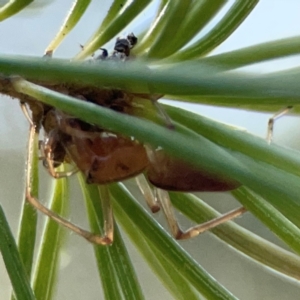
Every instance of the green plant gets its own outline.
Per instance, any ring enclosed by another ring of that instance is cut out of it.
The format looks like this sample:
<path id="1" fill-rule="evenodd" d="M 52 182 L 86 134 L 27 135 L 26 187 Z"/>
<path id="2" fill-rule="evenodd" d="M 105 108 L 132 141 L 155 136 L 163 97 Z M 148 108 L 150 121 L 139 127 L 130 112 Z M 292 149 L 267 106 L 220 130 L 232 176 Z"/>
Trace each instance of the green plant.
<path id="1" fill-rule="evenodd" d="M 157 14 L 157 22 L 146 32 L 133 52 L 137 57 L 136 61 L 121 69 L 109 64 L 100 68 L 76 62 L 71 63 L 54 59 L 46 62 L 38 58 L 0 57 L 0 68 L 3 75 L 18 75 L 27 80 L 37 82 L 73 82 L 80 81 L 90 85 L 101 83 L 106 86 L 111 86 L 142 93 L 166 94 L 169 99 L 258 110 L 276 111 L 284 106 L 299 104 L 298 68 L 263 75 L 238 72 L 234 69 L 259 62 L 299 53 L 299 37 L 266 43 L 214 56 L 205 56 L 230 35 L 255 7 L 257 1 L 235 1 L 225 15 L 207 34 L 185 50 L 178 51 L 191 40 L 224 5 L 225 1 L 176 1 L 161 1 L 159 11 L 165 10 L 165 14 Z M 156 121 L 156 112 L 145 104 L 141 119 L 116 113 L 101 107 L 92 107 L 82 101 L 78 101 L 22 80 L 15 80 L 13 84 L 14 89 L 57 107 L 75 116 L 108 129 L 135 137 L 141 141 L 156 146 L 163 146 L 169 153 L 208 169 L 219 172 L 241 181 L 245 186 L 233 192 L 237 199 L 284 241 L 294 252 L 299 253 L 299 195 L 298 191 L 299 161 L 298 153 L 275 145 L 268 145 L 264 140 L 217 122 L 168 106 L 164 107 L 178 129 L 172 133 L 162 125 L 151 123 Z M 145 256 L 152 262 L 152 266 L 175 298 L 198 298 L 200 293 L 211 299 L 234 298 L 218 282 L 214 282 L 197 263 L 193 261 L 135 201 L 122 185 L 111 185 L 116 217 Z M 247 255 L 288 276 L 299 278 L 299 257 L 280 248 L 233 224 L 226 224 L 212 230 L 217 236 Z M 106 298 L 119 299 L 121 295 L 129 299 L 143 297 L 124 248 L 117 235 L 113 247 L 94 247 Z M 124 11 L 122 7 L 123 1 L 114 1 L 101 26 L 76 57 L 81 59 L 87 57 L 104 44 L 112 39 L 152 1 L 134 1 Z M 61 228 L 52 224 L 50 230 L 42 235 L 45 245 L 40 252 L 40 259 L 35 272 L 34 291 L 38 299 L 50 299 L 53 291 L 59 254 Z M 30 273 L 32 268 L 32 256 L 35 240 L 35 229 L 36 216 L 31 207 L 24 206 L 22 232 L 19 239 L 20 254 L 25 265 L 25 272 Z M 179 195 L 172 192 L 171 196 L 175 206 L 198 223 L 218 214 L 199 199 L 191 195 Z M 93 231 L 101 224 L 97 199 L 100 191 L 95 187 L 83 186 Z M 5 260 L 11 263 L 18 260 L 9 257 L 17 252 L 6 251 L 6 247 L 13 242 L 3 221 L 1 250 Z M 68 30 L 80 19 L 90 1 L 77 1 L 68 25 Z M 27 295 L 30 300 L 30 287 L 25 285 L 25 276 L 18 281 L 12 280 L 15 291 L 21 300 Z M 58 181 L 56 191 L 64 200 L 66 188 L 64 181 Z M 19 266 L 13 267 L 8 266 L 8 271 L 18 280 Z M 54 204 L 61 213 L 67 208 L 60 202 Z M 0 88 L 4 93 L 7 82 L 2 80 Z M 155 72 L 148 69 L 149 65 L 156 66 Z M 29 291 L 18 290 L 20 286 Z M 47 52 L 54 50 L 50 47 Z"/>

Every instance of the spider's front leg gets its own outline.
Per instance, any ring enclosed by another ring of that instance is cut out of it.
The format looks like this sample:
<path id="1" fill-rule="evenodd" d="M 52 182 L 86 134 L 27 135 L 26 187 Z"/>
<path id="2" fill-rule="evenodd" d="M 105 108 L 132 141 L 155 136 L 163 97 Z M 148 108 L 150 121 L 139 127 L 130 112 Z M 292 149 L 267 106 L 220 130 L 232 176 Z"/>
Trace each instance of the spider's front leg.
<path id="1" fill-rule="evenodd" d="M 26 184 L 25 193 L 26 199 L 31 205 L 57 223 L 62 225 L 71 230 L 77 234 L 83 237 L 90 242 L 101 245 L 107 245 L 112 243 L 113 239 L 113 220 L 112 209 L 110 203 L 109 194 L 106 193 L 107 199 L 103 199 L 102 203 L 104 215 L 104 235 L 102 236 L 92 233 L 70 222 L 56 213 L 49 209 L 38 201 L 38 199 L 32 195 L 31 170 L 32 166 L 34 151 L 35 140 L 37 133 L 37 126 L 32 120 L 29 113 L 25 103 L 20 103 L 23 111 L 30 124 L 28 147 L 27 160 L 26 180 Z M 47 158 L 47 164 L 51 165 L 54 170 L 54 165 L 51 156 L 51 151 L 48 151 L 44 144 L 44 150 L 46 154 Z"/>

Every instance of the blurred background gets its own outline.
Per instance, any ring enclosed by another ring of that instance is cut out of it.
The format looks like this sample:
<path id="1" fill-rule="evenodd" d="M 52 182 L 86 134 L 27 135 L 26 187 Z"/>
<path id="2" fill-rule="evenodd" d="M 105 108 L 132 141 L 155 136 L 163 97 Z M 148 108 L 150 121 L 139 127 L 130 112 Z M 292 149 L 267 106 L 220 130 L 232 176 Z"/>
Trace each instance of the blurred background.
<path id="1" fill-rule="evenodd" d="M 205 233 L 191 240 L 180 242 L 189 253 L 220 282 L 241 299 L 299 299 L 300 284 L 248 259 L 217 239 L 209 233 Z M 14 234 L 17 234 L 18 223 L 23 195 L 25 162 L 28 131 L 28 124 L 21 111 L 18 102 L 14 99 L 1 96 L 0 101 L 0 200 Z M 0 54 L 18 55 L 42 56 L 45 49 L 56 34 L 72 4 L 71 0 L 57 1 L 36 0 L 31 6 L 21 13 L 0 24 Z M 253 12 L 231 37 L 227 40 L 211 54 L 221 53 L 267 41 L 293 36 L 300 34 L 299 18 L 300 2 L 296 0 L 261 0 Z M 92 246 L 81 238 L 67 231 L 64 253 L 61 260 L 56 299 L 101 299 L 101 289 L 94 260 Z M 272 114 L 269 114 L 196 105 L 184 104 L 184 108 L 189 109 L 223 122 L 246 128 L 249 132 L 262 137 L 266 137 L 267 123 Z M 79 23 L 55 53 L 55 57 L 70 58 L 80 51 L 80 44 L 84 44 L 97 27 L 109 8 L 111 1 L 99 1 L 95 0 L 90 6 Z M 160 283 L 125 236 L 137 272 L 147 299 L 173 299 Z M 288 147 L 299 148 L 299 143 L 296 137 L 300 122 L 298 117 L 287 115 L 275 123 L 274 142 Z M 71 205 L 70 220 L 84 227 L 88 227 L 84 207 L 77 184 L 76 178 L 71 178 Z M 225 212 L 240 205 L 227 193 L 202 193 L 198 195 L 220 211 Z M 250 72 L 263 73 L 300 65 L 300 57 L 293 57 L 260 64 L 246 69 Z M 285 247 L 274 235 L 249 214 L 237 219 L 237 223 L 279 245 Z M 147 10 L 126 29 L 123 34 L 134 32 L 137 36 L 151 23 L 151 17 L 155 12 L 158 2 L 154 0 Z M 0 258 L 0 299 L 10 299 L 10 282 L 3 263 Z M 41 201 L 45 201 L 51 190 L 52 180 L 41 167 Z M 187 228 L 191 223 L 178 214 L 182 226 Z M 234 1 L 229 1 L 217 18 L 223 14 Z M 154 216 L 164 225 L 164 219 L 160 213 Z M 115 41 L 112 41 L 104 47 L 111 49 Z M 41 226 L 45 218 L 40 215 Z"/>

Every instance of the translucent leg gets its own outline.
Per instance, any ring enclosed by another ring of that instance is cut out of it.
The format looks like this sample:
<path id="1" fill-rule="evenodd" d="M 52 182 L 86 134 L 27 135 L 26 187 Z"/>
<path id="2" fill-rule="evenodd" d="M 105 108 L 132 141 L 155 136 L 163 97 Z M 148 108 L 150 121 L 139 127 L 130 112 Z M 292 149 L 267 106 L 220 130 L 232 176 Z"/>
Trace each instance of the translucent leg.
<path id="1" fill-rule="evenodd" d="M 136 179 L 135 177 L 138 186 L 144 197 L 149 208 L 151 209 L 152 213 L 155 213 L 159 211 L 160 209 L 159 202 L 158 204 L 157 200 L 153 194 L 151 187 L 150 187 L 148 182 L 144 176 L 143 174 L 136 176 Z"/>
<path id="2" fill-rule="evenodd" d="M 293 107 L 294 106 L 287 106 L 287 107 L 283 109 L 276 113 L 269 119 L 268 124 L 267 138 L 266 138 L 268 143 L 270 144 L 272 140 L 273 136 L 274 126 L 275 121 L 279 119 L 281 117 L 288 113 Z"/>
<path id="3" fill-rule="evenodd" d="M 104 229 L 104 235 L 109 244 L 113 242 L 114 222 L 112 205 L 111 204 L 110 196 L 108 187 L 105 185 L 99 185 L 98 187 L 100 195 L 101 201 L 102 211 L 104 222 L 104 226 L 103 231 Z"/>
<path id="4" fill-rule="evenodd" d="M 157 188 L 157 195 L 160 201 L 162 209 L 164 213 L 172 234 L 176 239 L 188 239 L 196 236 L 223 223 L 233 219 L 241 215 L 247 211 L 244 207 L 239 208 L 229 212 L 217 218 L 211 220 L 207 222 L 194 226 L 190 228 L 185 231 L 182 231 L 179 226 L 174 213 L 171 202 L 169 198 L 168 192 Z"/>
<path id="5" fill-rule="evenodd" d="M 26 105 L 24 102 L 20 102 L 20 105 L 23 113 L 30 124 L 32 126 L 34 126 L 32 119 L 31 120 L 30 114 Z"/>
<path id="6" fill-rule="evenodd" d="M 174 125 L 170 117 L 169 116 L 160 104 L 155 97 L 151 97 L 150 100 L 153 105 L 155 108 L 159 113 L 162 117 L 165 122 L 167 128 L 170 129 L 174 129 Z"/>
<path id="7" fill-rule="evenodd" d="M 33 148 L 36 132 L 36 128 L 28 115 L 30 122 L 30 127 L 29 136 L 27 160 L 26 181 L 26 187 L 25 191 L 26 195 L 26 200 L 34 207 L 53 220 L 62 225 L 66 227 L 79 235 L 83 237 L 90 242 L 97 244 L 104 245 L 111 244 L 113 239 L 113 235 L 111 231 L 113 227 L 112 217 L 107 217 L 108 215 L 112 215 L 112 212 L 108 213 L 111 208 L 109 205 L 106 205 L 106 212 L 104 216 L 105 224 L 105 231 L 103 237 L 92 233 L 81 228 L 63 218 L 54 212 L 50 210 L 42 204 L 32 195 L 31 176 L 31 171 L 33 156 Z M 27 112 L 28 113 L 27 109 L 25 108 Z"/>

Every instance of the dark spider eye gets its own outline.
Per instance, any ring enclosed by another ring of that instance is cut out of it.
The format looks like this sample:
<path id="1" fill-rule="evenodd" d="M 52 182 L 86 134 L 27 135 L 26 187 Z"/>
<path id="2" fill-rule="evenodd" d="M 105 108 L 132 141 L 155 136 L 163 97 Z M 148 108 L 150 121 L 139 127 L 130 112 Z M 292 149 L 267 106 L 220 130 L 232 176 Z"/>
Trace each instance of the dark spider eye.
<path id="1" fill-rule="evenodd" d="M 104 48 L 100 48 L 101 51 L 102 49 L 102 53 L 98 56 L 97 55 L 96 60 L 105 60 L 108 56 L 108 51 Z"/>
<path id="2" fill-rule="evenodd" d="M 118 52 L 123 53 L 127 56 L 129 56 L 130 48 L 130 42 L 126 39 L 118 39 L 116 42 L 114 49 L 114 50 Z"/>
<path id="3" fill-rule="evenodd" d="M 102 52 L 101 56 L 104 58 L 108 57 L 108 52 L 105 48 L 101 48 L 99 49 L 103 51 Z"/>
<path id="4" fill-rule="evenodd" d="M 128 35 L 127 38 L 131 45 L 131 48 L 135 46 L 137 44 L 138 38 L 132 33 Z"/>

